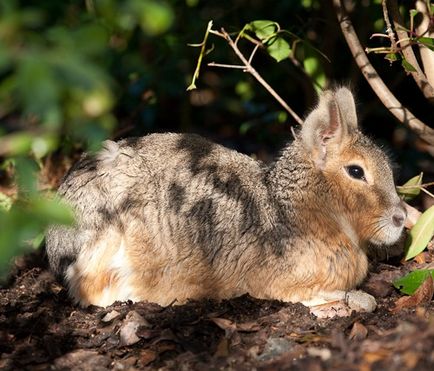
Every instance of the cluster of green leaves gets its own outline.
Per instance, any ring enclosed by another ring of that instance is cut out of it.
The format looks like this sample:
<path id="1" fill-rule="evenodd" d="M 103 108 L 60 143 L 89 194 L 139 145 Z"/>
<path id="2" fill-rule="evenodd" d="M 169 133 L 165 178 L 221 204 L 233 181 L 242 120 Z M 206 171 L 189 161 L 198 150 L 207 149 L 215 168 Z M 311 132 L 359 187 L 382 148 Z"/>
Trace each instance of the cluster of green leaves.
<path id="1" fill-rule="evenodd" d="M 275 22 L 267 20 L 258 20 L 248 23 L 242 32 L 243 37 L 247 37 L 243 31 L 251 31 L 263 44 L 268 54 L 278 62 L 291 57 L 298 59 L 303 66 L 305 72 L 311 79 L 317 91 L 323 90 L 327 81 L 322 63 L 326 61 L 330 62 L 326 56 L 308 42 L 292 32 L 281 28 L 279 24 Z"/>
<path id="2" fill-rule="evenodd" d="M 425 250 L 428 244 L 434 236 L 434 206 L 430 206 L 419 218 L 416 223 L 409 232 L 405 244 L 405 260 L 409 260 L 412 259 Z M 413 294 L 426 278 L 430 272 L 434 278 L 434 270 L 415 270 L 406 276 L 399 279 L 394 282 L 394 286 L 401 290 L 404 294 Z M 404 185 L 397 187 L 397 191 L 405 201 L 411 201 L 420 194 L 421 190 L 425 189 L 422 183 L 423 179 L 423 172 L 407 181 Z"/>
<path id="3" fill-rule="evenodd" d="M 282 29 L 278 23 L 270 20 L 256 20 L 246 24 L 237 35 L 237 39 L 245 39 L 258 46 L 262 46 L 271 57 L 278 62 L 291 58 L 301 64 L 306 74 L 310 77 L 315 89 L 319 92 L 324 88 L 327 81 L 321 61 L 326 61 L 331 62 L 328 58 L 310 43 L 289 30 Z M 191 83 L 187 89 L 188 91 L 196 88 L 195 82 L 199 74 L 199 69 L 204 55 L 208 54 L 214 49 L 206 50 L 206 45 L 210 31 L 212 30 L 213 21 L 209 21 L 207 29 L 202 43 L 195 45 L 190 45 L 201 47 L 201 51 L 198 61 L 196 70 Z"/>
<path id="4" fill-rule="evenodd" d="M 434 235 L 434 207 L 431 207 L 423 213 L 409 232 L 405 246 L 405 260 L 409 260 L 413 258 L 423 251 Z M 423 173 L 420 174 L 410 179 L 403 185 L 397 187 L 397 191 L 400 196 L 403 197 L 404 201 L 410 201 L 419 195 L 422 189 L 425 189 L 422 183 L 423 179 Z"/>
<path id="5" fill-rule="evenodd" d="M 67 144 L 95 150 L 112 131 L 118 122 L 112 112 L 117 98 L 116 84 L 111 75 L 112 64 L 117 54 L 122 53 L 137 32 L 152 36 L 165 32 L 172 24 L 174 17 L 173 9 L 163 1 L 149 0 L 128 0 L 121 2 L 113 0 L 88 0 L 84 2 L 62 2 L 46 1 L 32 6 L 24 5 L 18 0 L 0 1 L 0 111 L 0 119 L 8 123 L 0 130 L 0 160 L 2 168 L 11 170 L 18 189 L 17 195 L 10 197 L 0 193 L 0 273 L 4 271 L 11 257 L 42 240 L 44 229 L 51 223 L 73 223 L 71 210 L 50 195 L 39 192 L 37 181 L 41 160 L 48 154 Z"/>

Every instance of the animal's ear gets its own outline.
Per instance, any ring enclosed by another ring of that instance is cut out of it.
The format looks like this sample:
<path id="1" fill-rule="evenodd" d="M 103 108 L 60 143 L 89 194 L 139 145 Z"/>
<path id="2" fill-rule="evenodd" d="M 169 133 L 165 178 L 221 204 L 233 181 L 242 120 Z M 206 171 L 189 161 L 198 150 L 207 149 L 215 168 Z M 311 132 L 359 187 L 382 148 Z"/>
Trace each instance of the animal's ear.
<path id="1" fill-rule="evenodd" d="M 312 155 L 315 162 L 319 168 L 323 167 L 326 161 L 327 156 L 334 148 L 338 148 L 348 134 L 357 128 L 357 119 L 354 99 L 352 93 L 346 88 L 339 88 L 338 90 L 332 91 L 326 91 L 321 94 L 317 108 L 309 114 L 304 123 L 301 132 L 301 138 L 305 146 Z"/>

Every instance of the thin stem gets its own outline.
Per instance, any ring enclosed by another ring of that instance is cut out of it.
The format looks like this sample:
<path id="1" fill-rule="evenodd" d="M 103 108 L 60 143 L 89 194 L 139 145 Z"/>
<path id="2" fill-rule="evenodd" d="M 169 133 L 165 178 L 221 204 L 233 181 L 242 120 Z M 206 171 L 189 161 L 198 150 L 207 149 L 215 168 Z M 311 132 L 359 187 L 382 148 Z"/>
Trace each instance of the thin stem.
<path id="1" fill-rule="evenodd" d="M 415 71 L 410 71 L 413 78 L 419 88 L 430 103 L 434 103 L 434 88 L 428 80 L 426 74 L 422 70 L 411 46 L 415 44 L 412 39 L 407 36 L 409 36 L 406 30 L 401 26 L 403 23 L 396 0 L 388 0 L 393 23 L 399 40 L 397 44 L 399 43 L 402 51 L 403 57 L 414 67 Z M 411 32 L 414 32 L 411 27 Z M 417 45 L 417 38 L 416 40 L 415 39 Z"/>
<path id="2" fill-rule="evenodd" d="M 224 38 L 228 42 L 230 46 L 238 57 L 245 65 L 245 71 L 249 73 L 273 96 L 282 106 L 300 125 L 303 123 L 302 119 L 298 116 L 278 94 L 262 77 L 249 62 L 244 56 L 238 48 L 228 33 L 222 28 L 220 32 L 212 32 L 215 34 Z"/>
<path id="3" fill-rule="evenodd" d="M 253 50 L 249 58 L 248 62 L 250 65 L 256 52 L 260 45 L 261 44 L 257 44 Z"/>
<path id="4" fill-rule="evenodd" d="M 396 41 L 394 32 L 389 18 L 387 6 L 387 0 L 382 0 L 383 17 L 386 24 L 386 31 L 388 35 L 391 42 L 391 46 L 394 53 L 396 50 Z"/>
<path id="5" fill-rule="evenodd" d="M 210 21 L 208 23 L 206 32 L 203 40 L 201 44 L 201 49 L 200 53 L 196 67 L 192 80 L 191 84 L 187 87 L 187 91 L 193 90 L 196 89 L 195 80 L 199 77 L 200 69 L 203 57 L 205 55 L 206 47 L 206 42 L 208 38 L 208 36 L 211 30 L 213 23 L 214 22 Z"/>
<path id="6" fill-rule="evenodd" d="M 245 70 L 247 68 L 243 65 L 237 65 L 223 64 L 212 62 L 211 62 L 207 64 L 209 65 L 207 66 L 214 67 L 228 68 L 237 69 L 241 69 Z"/>
<path id="7" fill-rule="evenodd" d="M 434 194 L 433 194 L 424 188 L 421 188 L 421 191 L 425 192 L 427 194 L 433 198 L 434 198 Z"/>

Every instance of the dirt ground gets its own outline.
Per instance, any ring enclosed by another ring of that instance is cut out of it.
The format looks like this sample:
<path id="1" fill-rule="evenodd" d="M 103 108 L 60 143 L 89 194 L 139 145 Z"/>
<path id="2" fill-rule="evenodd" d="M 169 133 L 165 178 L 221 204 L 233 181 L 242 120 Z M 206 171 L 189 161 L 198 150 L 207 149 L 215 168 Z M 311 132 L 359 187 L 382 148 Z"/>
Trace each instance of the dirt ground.
<path id="1" fill-rule="evenodd" d="M 219 369 L 248 370 L 313 370 L 434 370 L 434 305 L 431 300 L 426 304 L 394 311 L 396 300 L 402 295 L 391 286 L 391 281 L 412 267 L 399 265 L 375 264 L 363 288 L 377 297 L 378 307 L 374 313 L 354 313 L 349 317 L 339 317 L 331 319 L 318 319 L 303 305 L 260 300 L 245 296 L 219 303 L 211 301 L 192 302 L 186 305 L 163 308 L 153 303 L 117 303 L 107 308 L 91 307 L 83 309 L 72 304 L 65 290 L 49 272 L 41 253 L 18 259 L 8 284 L 0 290 L 0 369 L 5 370 L 108 370 L 164 369 L 171 370 L 215 370 Z"/>

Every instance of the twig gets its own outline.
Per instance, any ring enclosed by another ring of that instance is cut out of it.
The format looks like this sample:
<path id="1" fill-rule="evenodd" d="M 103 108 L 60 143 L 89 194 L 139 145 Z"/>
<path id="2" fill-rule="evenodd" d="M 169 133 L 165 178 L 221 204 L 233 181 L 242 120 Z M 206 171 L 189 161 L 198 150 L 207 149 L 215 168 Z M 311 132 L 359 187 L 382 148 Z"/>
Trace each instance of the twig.
<path id="1" fill-rule="evenodd" d="M 391 43 L 392 53 L 395 53 L 397 48 L 396 43 L 395 35 L 389 18 L 387 6 L 387 0 L 382 0 L 382 3 L 383 17 L 386 24 L 386 31 L 389 37 Z"/>
<path id="2" fill-rule="evenodd" d="M 237 69 L 241 69 L 245 70 L 246 67 L 243 65 L 237 65 L 223 64 L 212 62 L 211 62 L 207 64 L 209 65 L 207 66 L 213 67 L 228 68 Z"/>
<path id="3" fill-rule="evenodd" d="M 362 73 L 371 87 L 388 110 L 402 123 L 408 127 L 421 137 L 425 141 L 429 144 L 427 151 L 434 156 L 434 130 L 415 117 L 411 112 L 400 103 L 384 83 L 368 59 L 359 40 L 352 24 L 340 0 L 333 0 L 333 3 L 337 17 L 347 43 L 353 55 L 354 60 L 359 67 Z"/>
<path id="4" fill-rule="evenodd" d="M 421 188 L 421 191 L 425 192 L 427 194 L 433 198 L 434 198 L 434 194 L 433 194 L 424 188 Z"/>
<path id="5" fill-rule="evenodd" d="M 244 56 L 241 52 L 228 33 L 222 28 L 220 32 L 213 30 L 209 32 L 225 39 L 238 57 L 243 63 L 245 68 L 245 72 L 249 73 L 270 93 L 282 106 L 295 120 L 295 121 L 301 125 L 303 123 L 302 119 L 298 116 L 278 94 L 262 77 L 255 69 L 251 64 Z M 257 46 L 254 47 L 257 49 Z"/>
<path id="6" fill-rule="evenodd" d="M 429 82 L 423 71 L 421 69 L 411 46 L 410 40 L 407 33 L 402 25 L 402 21 L 396 0 L 389 0 L 389 4 L 393 22 L 396 32 L 398 36 L 401 49 L 405 59 L 414 67 L 416 71 L 409 71 L 419 88 L 427 99 L 432 103 L 434 103 L 434 89 Z M 383 0 L 384 4 L 387 0 Z M 409 31 L 413 31 L 412 29 Z"/>
<path id="7" fill-rule="evenodd" d="M 256 52 L 260 45 L 261 44 L 257 44 L 253 50 L 249 58 L 248 62 L 250 65 Z"/>
<path id="8" fill-rule="evenodd" d="M 187 91 L 193 90 L 196 89 L 195 81 L 199 76 L 200 68 L 203 57 L 205 54 L 206 43 L 207 39 L 212 27 L 213 23 L 214 22 L 210 21 L 208 23 L 206 32 L 203 40 L 201 44 L 197 45 L 202 47 L 200 53 L 194 74 L 192 80 L 191 84 L 187 87 Z"/>

